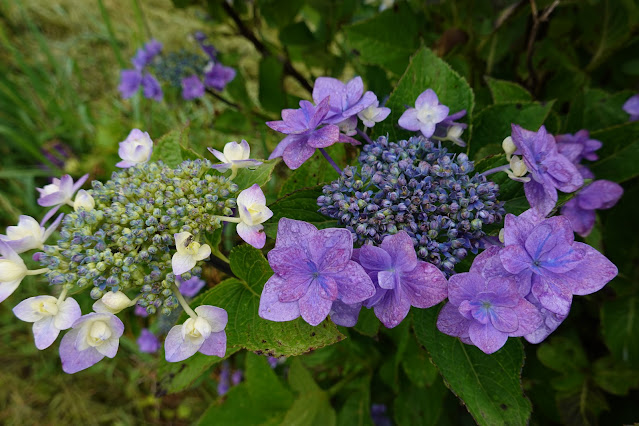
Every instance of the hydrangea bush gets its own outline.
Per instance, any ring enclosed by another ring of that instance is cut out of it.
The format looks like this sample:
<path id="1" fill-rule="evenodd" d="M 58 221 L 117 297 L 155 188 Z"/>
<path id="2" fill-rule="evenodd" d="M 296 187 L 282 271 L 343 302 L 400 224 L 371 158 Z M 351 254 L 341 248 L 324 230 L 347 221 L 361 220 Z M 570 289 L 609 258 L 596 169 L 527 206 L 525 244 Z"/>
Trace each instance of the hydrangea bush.
<path id="1" fill-rule="evenodd" d="M 560 132 L 543 104 L 516 97 L 526 90 L 512 82 L 488 80 L 495 103 L 475 114 L 475 94 L 465 79 L 425 46 L 417 51 L 388 96 L 367 89 L 367 76 L 318 76 L 296 108 L 284 108 L 260 121 L 261 130 L 279 139 L 267 158 L 251 158 L 256 146 L 249 136 L 238 141 L 212 141 L 207 153 L 192 150 L 184 128 L 163 136 L 135 128 L 119 143 L 117 171 L 103 181 L 63 174 L 38 190 L 42 220 L 24 215 L 0 237 L 0 300 L 22 321 L 31 323 L 35 345 L 41 351 L 57 343 L 62 371 L 73 375 L 119 355 L 122 339 L 134 338 L 138 351 L 160 357 L 159 391 L 177 393 L 220 364 L 217 392 L 226 402 L 210 406 L 201 422 L 237 417 L 239 423 L 289 422 L 306 412 L 309 424 L 361 423 L 390 424 L 389 408 L 396 423 L 412 424 L 401 412 L 426 404 L 433 410 L 455 395 L 479 424 L 527 424 L 532 406 L 522 391 L 534 385 L 521 382 L 525 353 L 538 355 L 525 369 L 557 364 L 548 352 L 562 352 L 561 341 L 576 332 L 572 312 L 594 309 L 589 295 L 608 292 L 608 284 L 620 274 L 600 239 L 598 210 L 611 209 L 624 197 L 623 182 L 637 175 L 623 167 L 610 173 L 619 163 L 617 132 L 639 118 L 637 94 L 620 107 L 629 121 L 609 130 Z M 153 38 L 131 58 L 132 69 L 121 70 L 119 91 L 125 100 L 138 94 L 161 103 L 165 87 L 174 87 L 185 101 L 202 98 L 207 92 L 219 98 L 238 71 L 219 62 L 218 52 L 201 32 L 192 37 L 198 53 L 183 51 L 162 54 L 162 44 Z M 35 276 L 49 284 L 47 292 L 16 301 L 11 296 L 19 286 L 28 286 L 26 276 Z M 617 386 L 597 372 L 593 379 L 605 391 L 634 388 L 638 383 Z M 261 413 L 245 413 L 242 404 L 254 404 Z M 133 313 L 144 327 L 130 325 Z M 214 269 L 225 279 L 209 280 Z M 279 377 L 288 376 L 288 387 Z"/>

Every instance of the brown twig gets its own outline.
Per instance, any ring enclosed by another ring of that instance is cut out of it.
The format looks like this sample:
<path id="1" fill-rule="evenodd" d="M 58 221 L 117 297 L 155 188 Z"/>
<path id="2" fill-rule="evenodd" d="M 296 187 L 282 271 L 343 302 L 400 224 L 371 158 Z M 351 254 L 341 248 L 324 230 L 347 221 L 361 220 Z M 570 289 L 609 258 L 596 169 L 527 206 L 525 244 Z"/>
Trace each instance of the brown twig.
<path id="1" fill-rule="evenodd" d="M 533 21 L 531 30 L 529 35 L 527 47 L 527 55 L 526 60 L 529 73 L 529 77 L 527 85 L 530 90 L 535 94 L 538 82 L 538 77 L 533 62 L 534 46 L 539 28 L 540 24 L 546 22 L 552 12 L 559 4 L 561 0 L 556 0 L 549 6 L 542 11 L 541 15 L 539 14 L 535 0 L 530 0 L 532 17 Z"/>
<path id="2" fill-rule="evenodd" d="M 242 21 L 236 12 L 228 2 L 222 1 L 223 8 L 236 25 L 240 34 L 245 38 L 250 41 L 262 56 L 266 57 L 271 55 L 271 53 L 268 49 Z M 277 58 L 283 63 L 284 69 L 284 73 L 292 77 L 298 81 L 305 90 L 312 94 L 312 85 L 307 80 L 292 64 L 288 58 Z"/>

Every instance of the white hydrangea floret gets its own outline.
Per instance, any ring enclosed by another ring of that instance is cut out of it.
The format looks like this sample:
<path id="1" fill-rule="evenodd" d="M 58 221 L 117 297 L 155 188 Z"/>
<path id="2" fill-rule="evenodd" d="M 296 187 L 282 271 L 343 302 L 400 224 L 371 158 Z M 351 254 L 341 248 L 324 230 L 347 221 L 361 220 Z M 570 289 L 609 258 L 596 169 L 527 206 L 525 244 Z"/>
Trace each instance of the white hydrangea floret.
<path id="1" fill-rule="evenodd" d="M 107 313 L 116 314 L 124 309 L 134 305 L 135 303 L 124 293 L 120 291 L 112 292 L 114 291 L 107 291 L 102 298 L 96 301 L 93 305 L 93 310 L 98 313 Z"/>
<path id="2" fill-rule="evenodd" d="M 29 298 L 21 302 L 13 308 L 13 312 L 20 320 L 33 323 L 33 331 L 36 347 L 41 350 L 45 349 L 51 345 L 57 338 L 61 330 L 65 330 L 71 327 L 75 320 L 81 316 L 81 311 L 77 302 L 72 298 L 67 298 L 64 300 L 60 300 L 52 296 L 44 295 Z"/>
<path id="3" fill-rule="evenodd" d="M 223 153 L 213 148 L 207 148 L 222 164 L 213 165 L 212 167 L 222 172 L 231 169 L 232 171 L 230 179 L 236 176 L 238 169 L 242 168 L 257 167 L 263 163 L 260 161 L 250 159 L 250 146 L 246 140 L 242 140 L 239 144 L 234 141 L 228 143 L 224 146 Z"/>
<path id="4" fill-rule="evenodd" d="M 116 164 L 116 167 L 127 168 L 135 166 L 149 161 L 151 157 L 153 149 L 153 142 L 148 133 L 134 128 L 129 134 L 125 140 L 119 143 L 118 154 L 122 160 Z"/>
<path id="5" fill-rule="evenodd" d="M 188 232 L 181 232 L 174 235 L 176 247 L 176 252 L 172 258 L 172 267 L 174 275 L 180 275 L 191 270 L 195 266 L 198 261 L 208 258 L 211 254 L 211 250 L 210 246 L 206 244 L 202 245 L 194 239 L 194 236 Z"/>
<path id="6" fill-rule="evenodd" d="M 34 249 L 43 249 L 44 244 L 48 238 L 58 227 L 64 215 L 60 215 L 53 224 L 46 229 L 37 222 L 34 218 L 24 215 L 20 215 L 17 226 L 9 226 L 6 231 L 6 235 L 0 235 L 0 240 L 5 242 L 17 253 L 22 253 Z"/>
<path id="7" fill-rule="evenodd" d="M 263 231 L 263 227 L 262 223 L 272 217 L 273 213 L 266 205 L 266 199 L 259 185 L 255 184 L 240 193 L 237 198 L 237 202 L 240 218 L 240 222 L 237 226 L 238 235 L 245 241 L 256 248 L 262 248 L 265 244 L 266 236 Z"/>

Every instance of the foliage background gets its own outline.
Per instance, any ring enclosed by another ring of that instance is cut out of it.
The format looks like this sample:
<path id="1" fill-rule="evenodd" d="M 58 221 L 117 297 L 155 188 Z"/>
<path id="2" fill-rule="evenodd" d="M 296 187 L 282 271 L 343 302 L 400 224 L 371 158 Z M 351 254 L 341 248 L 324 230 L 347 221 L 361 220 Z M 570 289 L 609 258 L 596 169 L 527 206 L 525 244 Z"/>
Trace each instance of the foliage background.
<path id="1" fill-rule="evenodd" d="M 245 370 L 245 381 L 222 398 L 215 392 L 220 366 L 197 357 L 189 369 L 177 373 L 158 356 L 139 353 L 134 338 L 145 321 L 125 314 L 126 333 L 118 356 L 72 377 L 62 374 L 55 347 L 41 352 L 33 347 L 29 326 L 16 320 L 9 309 L 21 299 L 47 290 L 44 284 L 28 280 L 0 309 L 0 420 L 5 424 L 189 423 L 212 420 L 249 424 L 310 423 L 370 424 L 370 403 L 383 403 L 396 424 L 522 423 L 545 424 L 626 424 L 638 420 L 634 404 L 639 398 L 639 246 L 633 232 L 638 200 L 639 123 L 630 124 L 620 105 L 639 89 L 639 5 L 634 0 L 544 1 L 483 0 L 447 2 L 400 1 L 381 13 L 376 5 L 353 0 L 257 0 L 253 2 L 130 0 L 0 1 L 0 215 L 2 226 L 16 224 L 19 213 L 41 217 L 34 190 L 52 176 L 90 173 L 93 179 L 108 179 L 117 159 L 117 144 L 134 126 L 147 130 L 154 139 L 189 122 L 190 147 L 201 154 L 208 145 L 219 149 L 230 140 L 248 139 L 256 158 L 266 157 L 281 137 L 265 127 L 264 121 L 279 118 L 280 110 L 310 97 L 308 89 L 316 77 L 326 75 L 346 79 L 359 74 L 380 99 L 390 95 L 393 122 L 422 89 L 413 87 L 414 81 L 435 83 L 440 98 L 452 103 L 465 86 L 442 95 L 461 75 L 473 90 L 472 104 L 469 155 L 487 169 L 513 121 L 533 130 L 543 123 L 553 132 L 564 133 L 586 128 L 604 143 L 600 161 L 592 167 L 598 177 L 622 182 L 626 193 L 615 209 L 600 212 L 595 230 L 586 240 L 618 264 L 621 275 L 596 295 L 576 298 L 570 317 L 545 343 L 535 346 L 512 339 L 501 352 L 489 358 L 433 332 L 436 309 L 412 313 L 411 321 L 387 331 L 369 314 L 353 330 L 339 329 L 344 341 L 289 360 L 271 372 L 264 358 L 242 350 L 230 358 L 231 366 Z M 186 103 L 171 92 L 161 104 L 137 97 L 123 102 L 116 90 L 119 74 L 138 47 L 152 36 L 165 43 L 165 51 L 194 47 L 188 35 L 202 29 L 221 52 L 221 61 L 238 69 L 238 76 L 221 97 Z M 279 165 L 264 189 L 276 212 L 311 211 L 317 187 L 283 199 L 289 192 L 329 181 L 336 176 L 316 158 L 294 173 Z M 61 170 L 48 163 L 41 151 L 59 142 L 66 144 L 71 152 Z M 331 152 L 341 164 L 353 163 L 356 152 L 333 147 Z M 212 289 L 229 275 L 209 267 L 204 273 Z M 260 254 L 237 248 L 234 258 L 260 265 Z M 235 274 L 240 281 L 259 286 L 261 279 Z M 479 369 L 470 377 L 462 376 L 464 362 Z M 517 208 L 518 189 L 512 188 L 510 208 Z M 234 243 L 227 237 L 221 248 L 227 255 Z M 499 399 L 512 399 L 505 410 Z M 436 57 L 442 57 L 451 68 L 440 65 Z M 391 125 L 376 132 L 396 132 Z M 525 354 L 521 384 L 518 374 Z M 475 393 L 474 381 L 485 392 Z M 466 408 L 447 386 L 465 401 Z"/>

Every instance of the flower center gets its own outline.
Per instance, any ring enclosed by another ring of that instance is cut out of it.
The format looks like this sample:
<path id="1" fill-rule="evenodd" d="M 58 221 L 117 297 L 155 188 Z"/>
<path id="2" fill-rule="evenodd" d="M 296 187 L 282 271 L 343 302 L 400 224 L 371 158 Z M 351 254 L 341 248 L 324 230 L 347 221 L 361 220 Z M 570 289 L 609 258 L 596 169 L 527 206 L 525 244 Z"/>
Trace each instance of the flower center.
<path id="1" fill-rule="evenodd" d="M 112 334 L 110 327 L 103 321 L 95 321 L 91 326 L 87 338 L 87 343 L 93 347 L 100 346 L 102 343 L 110 338 Z"/>
<path id="2" fill-rule="evenodd" d="M 434 112 L 432 108 L 425 107 L 427 108 L 423 108 L 418 111 L 417 116 L 418 120 L 423 123 L 432 123 L 434 119 Z"/>
<path id="3" fill-rule="evenodd" d="M 57 315 L 58 311 L 58 306 L 56 302 L 51 300 L 47 300 L 43 301 L 37 302 L 34 310 L 40 314 L 44 316 L 53 316 Z"/>
<path id="4" fill-rule="evenodd" d="M 203 318 L 199 317 L 197 318 L 190 318 L 186 320 L 183 326 L 184 330 L 185 337 L 187 336 L 193 339 L 208 338 L 212 331 L 211 326 L 207 320 Z"/>

